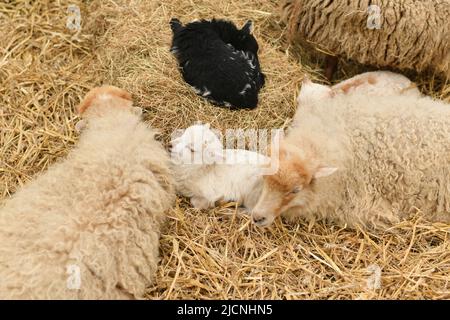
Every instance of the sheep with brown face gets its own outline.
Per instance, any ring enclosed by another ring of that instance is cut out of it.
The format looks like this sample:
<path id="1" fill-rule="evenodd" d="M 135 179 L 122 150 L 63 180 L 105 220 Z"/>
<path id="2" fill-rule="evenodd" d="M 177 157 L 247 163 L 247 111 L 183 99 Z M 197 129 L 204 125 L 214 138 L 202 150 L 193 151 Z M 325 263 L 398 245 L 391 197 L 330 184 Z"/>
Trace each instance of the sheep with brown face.
<path id="1" fill-rule="evenodd" d="M 376 229 L 383 229 L 419 211 L 427 220 L 450 222 L 450 104 L 427 97 L 413 94 L 365 95 L 356 90 L 349 94 L 325 95 L 310 95 L 299 108 L 294 118 L 295 123 L 280 146 L 279 167 L 276 174 L 265 177 L 261 196 L 252 213 L 254 222 L 261 226 L 269 226 L 277 216 L 298 217 L 313 219 L 326 219 L 352 227 L 360 226 Z M 313 92 L 308 83 L 304 83 L 302 89 Z"/>
<path id="2" fill-rule="evenodd" d="M 316 197 L 315 190 L 316 180 L 332 175 L 339 168 L 320 165 L 318 161 L 313 160 L 312 155 L 306 156 L 301 148 L 297 148 L 294 144 L 284 143 L 280 146 L 279 159 L 279 166 L 276 174 L 265 176 L 262 192 L 258 202 L 253 210 L 252 216 L 254 223 L 260 226 L 267 226 L 271 224 L 275 218 L 287 212 L 292 212 L 296 210 L 300 213 L 303 208 L 309 205 Z M 303 160 L 306 158 L 313 161 Z"/>

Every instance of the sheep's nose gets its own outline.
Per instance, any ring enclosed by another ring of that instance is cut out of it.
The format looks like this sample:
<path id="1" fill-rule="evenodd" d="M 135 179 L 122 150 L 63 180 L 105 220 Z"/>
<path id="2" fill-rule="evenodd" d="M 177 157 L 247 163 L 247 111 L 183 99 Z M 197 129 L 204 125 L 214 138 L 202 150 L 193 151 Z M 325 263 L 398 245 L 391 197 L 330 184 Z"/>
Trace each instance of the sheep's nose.
<path id="1" fill-rule="evenodd" d="M 260 216 L 253 216 L 253 222 L 258 225 L 261 225 L 265 223 L 266 221 L 266 217 Z"/>

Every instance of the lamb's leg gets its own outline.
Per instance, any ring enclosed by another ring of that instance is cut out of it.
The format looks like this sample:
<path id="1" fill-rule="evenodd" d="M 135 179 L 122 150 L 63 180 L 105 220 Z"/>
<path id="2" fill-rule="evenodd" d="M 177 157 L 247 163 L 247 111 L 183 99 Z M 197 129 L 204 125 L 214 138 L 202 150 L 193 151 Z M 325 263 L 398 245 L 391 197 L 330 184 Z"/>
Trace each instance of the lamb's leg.
<path id="1" fill-rule="evenodd" d="M 349 204 L 350 208 L 343 208 L 341 213 L 336 217 L 344 224 L 351 228 L 361 227 L 365 229 L 384 231 L 396 224 L 400 222 L 400 212 L 396 209 L 386 200 L 370 194 L 369 196 L 360 198 L 357 203 Z"/>
<path id="2" fill-rule="evenodd" d="M 190 199 L 190 201 L 192 206 L 197 209 L 207 209 L 211 207 L 211 203 L 208 199 L 201 197 L 195 197 L 195 196 Z"/>
<path id="3" fill-rule="evenodd" d="M 338 58 L 335 56 L 327 55 L 325 61 L 325 75 L 329 82 L 330 81 L 331 83 L 333 76 L 337 70 L 338 62 Z"/>
<path id="4" fill-rule="evenodd" d="M 283 212 L 282 215 L 287 221 L 295 221 L 299 216 L 302 209 L 302 207 L 300 206 L 296 206 L 292 207 Z"/>

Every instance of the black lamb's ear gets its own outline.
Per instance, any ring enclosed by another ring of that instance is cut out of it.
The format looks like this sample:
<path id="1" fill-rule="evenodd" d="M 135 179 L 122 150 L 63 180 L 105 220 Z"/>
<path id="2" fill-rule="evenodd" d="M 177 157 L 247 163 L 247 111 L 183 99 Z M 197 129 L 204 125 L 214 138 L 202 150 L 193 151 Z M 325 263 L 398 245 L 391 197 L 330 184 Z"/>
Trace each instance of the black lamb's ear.
<path id="1" fill-rule="evenodd" d="M 249 34 L 252 34 L 253 30 L 253 22 L 250 20 L 248 20 L 243 27 L 242 30 L 243 31 Z"/>
<path id="2" fill-rule="evenodd" d="M 181 22 L 180 20 L 176 18 L 172 18 L 169 23 L 171 28 L 173 32 L 177 32 L 179 30 L 183 27 Z"/>

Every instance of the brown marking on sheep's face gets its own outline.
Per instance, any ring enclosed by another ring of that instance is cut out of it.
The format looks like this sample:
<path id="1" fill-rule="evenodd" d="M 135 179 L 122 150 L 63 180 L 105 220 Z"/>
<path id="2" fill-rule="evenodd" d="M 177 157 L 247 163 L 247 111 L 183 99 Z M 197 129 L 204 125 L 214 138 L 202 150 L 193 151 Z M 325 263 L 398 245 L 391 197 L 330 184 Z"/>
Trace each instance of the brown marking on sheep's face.
<path id="1" fill-rule="evenodd" d="M 315 179 L 329 176 L 335 172 L 338 168 L 320 165 L 318 161 L 318 156 L 311 150 L 307 155 L 302 152 L 302 150 L 292 145 L 280 144 L 278 170 L 274 175 L 269 175 L 264 177 L 262 192 L 258 201 L 252 212 L 253 221 L 260 226 L 268 226 L 279 216 L 283 213 L 292 208 L 301 209 L 311 204 L 315 196 Z"/>
<path id="2" fill-rule="evenodd" d="M 288 151 L 282 146 L 280 146 L 279 161 L 279 165 L 277 173 L 273 175 L 264 176 L 263 191 L 257 204 L 253 210 L 252 215 L 254 222 L 262 226 L 271 224 L 275 218 L 291 207 L 301 207 L 304 200 L 301 197 L 310 186 L 313 180 L 307 161 L 303 160 L 294 152 Z"/>
<path id="3" fill-rule="evenodd" d="M 265 177 L 265 180 L 271 188 L 287 192 L 293 188 L 294 186 L 305 185 L 309 184 L 311 181 L 311 176 L 306 167 L 306 162 L 298 158 L 292 159 L 287 159 L 280 153 L 280 158 L 279 169 L 276 174 Z"/>
<path id="4" fill-rule="evenodd" d="M 102 96 L 111 96 L 117 99 L 117 105 L 124 105 L 129 106 L 132 101 L 131 94 L 124 90 L 114 86 L 105 85 L 105 86 L 93 88 L 94 89 L 90 90 L 86 96 L 77 108 L 78 114 L 84 114 L 91 106 L 95 104 L 98 99 Z"/>

